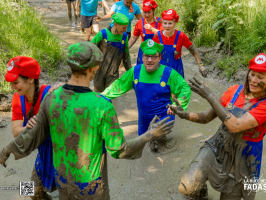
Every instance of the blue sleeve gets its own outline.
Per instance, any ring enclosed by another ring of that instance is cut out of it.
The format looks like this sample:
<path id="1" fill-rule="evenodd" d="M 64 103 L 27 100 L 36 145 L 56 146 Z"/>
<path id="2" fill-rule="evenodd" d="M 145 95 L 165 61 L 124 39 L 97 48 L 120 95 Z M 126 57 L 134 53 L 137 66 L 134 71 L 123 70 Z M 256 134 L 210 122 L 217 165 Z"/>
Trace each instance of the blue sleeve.
<path id="1" fill-rule="evenodd" d="M 135 5 L 134 9 L 135 11 L 135 15 L 137 15 L 141 14 L 141 11 L 138 5 L 136 4 L 132 4 Z"/>
<path id="2" fill-rule="evenodd" d="M 116 3 L 111 7 L 111 11 L 116 12 L 117 12 L 117 4 Z"/>

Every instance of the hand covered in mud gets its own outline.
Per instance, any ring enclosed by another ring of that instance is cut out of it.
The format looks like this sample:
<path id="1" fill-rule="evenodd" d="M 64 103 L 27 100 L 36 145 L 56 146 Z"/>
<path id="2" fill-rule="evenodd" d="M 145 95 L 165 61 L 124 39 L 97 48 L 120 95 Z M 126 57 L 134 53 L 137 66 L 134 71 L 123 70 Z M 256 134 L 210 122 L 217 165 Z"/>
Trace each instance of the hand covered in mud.
<path id="1" fill-rule="evenodd" d="M 167 122 L 168 121 L 170 117 L 168 117 L 160 121 L 159 122 L 160 118 L 156 115 L 151 122 L 149 126 L 148 133 L 151 137 L 150 139 L 155 139 L 165 135 L 169 134 L 174 125 L 174 120 Z"/>
<path id="2" fill-rule="evenodd" d="M 30 119 L 27 123 L 26 126 L 26 128 L 33 128 L 36 124 L 37 123 L 36 120 L 36 115 L 35 115 L 31 118 Z"/>
<path id="3" fill-rule="evenodd" d="M 202 97 L 206 99 L 212 95 L 212 93 L 210 89 L 202 82 L 196 78 L 194 76 L 193 78 L 189 80 L 189 84 L 191 88 L 192 91 L 196 93 Z"/>
<path id="4" fill-rule="evenodd" d="M 181 106 L 178 101 L 175 97 L 173 97 L 173 101 L 177 104 L 176 105 L 172 104 L 168 104 L 167 106 L 168 110 L 167 109 L 167 114 L 174 115 L 174 114 L 178 115 L 181 119 L 188 119 L 189 117 L 189 113 L 185 112 Z"/>
<path id="5" fill-rule="evenodd" d="M 10 154 L 11 153 L 7 153 L 5 150 L 5 148 L 3 148 L 0 154 L 0 164 L 4 166 L 5 167 L 6 167 L 6 163 L 5 163 L 8 158 L 9 158 Z"/>
<path id="6" fill-rule="evenodd" d="M 199 68 L 199 70 L 202 76 L 205 78 L 207 77 L 208 71 L 207 70 L 204 66 L 200 65 Z"/>

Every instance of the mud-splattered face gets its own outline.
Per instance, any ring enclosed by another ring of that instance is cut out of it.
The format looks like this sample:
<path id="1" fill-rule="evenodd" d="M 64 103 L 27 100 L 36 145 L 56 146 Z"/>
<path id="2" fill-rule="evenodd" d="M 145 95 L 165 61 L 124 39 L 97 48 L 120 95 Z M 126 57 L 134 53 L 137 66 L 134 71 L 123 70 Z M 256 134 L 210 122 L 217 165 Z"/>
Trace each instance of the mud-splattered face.
<path id="1" fill-rule="evenodd" d="M 165 31 L 169 31 L 170 32 L 174 30 L 176 25 L 176 22 L 173 20 L 164 20 L 163 18 L 162 23 L 162 25 Z"/>
<path id="2" fill-rule="evenodd" d="M 145 55 L 144 53 L 143 57 L 143 61 L 145 68 L 147 72 L 152 72 L 158 69 L 160 60 L 161 58 L 160 54 L 157 51 L 157 54 L 153 55 Z"/>
<path id="3" fill-rule="evenodd" d="M 19 95 L 28 95 L 31 90 L 31 88 L 34 88 L 34 79 L 25 79 L 19 76 L 16 81 L 12 82 L 11 83 L 12 90 L 13 89 L 17 91 Z M 34 93 L 34 90 L 33 91 Z"/>
<path id="4" fill-rule="evenodd" d="M 255 94 L 257 96 L 261 96 L 265 95 L 266 89 L 266 72 L 256 72 L 251 70 L 249 73 L 248 78 L 249 87 L 250 91 L 253 95 Z"/>
<path id="5" fill-rule="evenodd" d="M 151 20 L 154 16 L 154 12 L 155 11 L 151 10 L 147 12 L 143 12 L 145 20 L 146 19 L 147 20 Z"/>

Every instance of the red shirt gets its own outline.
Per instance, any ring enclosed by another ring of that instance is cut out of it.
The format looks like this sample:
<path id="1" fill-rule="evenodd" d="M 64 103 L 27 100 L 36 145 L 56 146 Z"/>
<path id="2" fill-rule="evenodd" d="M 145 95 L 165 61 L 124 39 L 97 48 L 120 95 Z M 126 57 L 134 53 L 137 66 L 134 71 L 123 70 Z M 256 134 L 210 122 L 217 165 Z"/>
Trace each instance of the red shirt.
<path id="1" fill-rule="evenodd" d="M 266 105 L 266 101 L 262 101 L 254 108 L 249 111 L 248 112 L 255 118 L 259 125 L 256 127 L 246 131 L 243 134 L 243 139 L 249 141 L 258 142 L 262 140 L 266 132 Z M 242 108 L 247 105 L 250 104 L 249 108 L 258 102 L 258 98 L 248 99 L 245 98 L 244 89 L 242 89 L 242 90 L 234 105 L 237 107 Z M 225 107 L 229 104 L 239 85 L 235 85 L 233 86 L 232 86 L 225 92 L 224 93 L 220 99 L 221 104 Z"/>
<path id="2" fill-rule="evenodd" d="M 143 34 L 143 23 L 141 18 L 136 24 L 135 27 L 133 34 L 133 35 L 137 37 L 141 36 L 142 40 L 142 42 L 144 41 Z M 152 22 L 150 25 L 153 27 L 159 30 L 163 29 L 162 28 L 162 26 L 161 22 L 157 22 L 157 28 L 156 27 L 156 21 Z M 155 34 L 152 31 L 145 29 L 145 33 L 148 34 Z M 146 21 L 144 18 L 144 25 L 148 23 Z M 156 20 L 158 20 L 158 17 L 156 17 Z"/>
<path id="3" fill-rule="evenodd" d="M 12 101 L 12 120 L 24 120 L 22 109 L 20 98 L 20 96 L 17 92 L 15 93 L 14 93 Z M 47 85 L 42 85 L 40 88 L 39 95 L 33 111 L 33 112 L 35 116 L 38 112 L 40 107 L 42 94 L 44 90 Z M 32 105 L 32 103 L 29 103 L 27 100 L 27 98 L 25 98 L 26 116 L 29 111 Z"/>
<path id="4" fill-rule="evenodd" d="M 185 46 L 188 50 L 191 47 L 192 43 L 186 35 L 182 32 L 181 31 L 177 42 L 176 50 L 178 53 L 176 57 L 176 59 L 178 59 L 182 56 L 181 55 L 182 46 Z M 174 35 L 171 37 L 164 36 L 163 31 L 161 31 L 162 38 L 164 46 L 165 45 L 174 45 L 175 39 L 178 31 L 176 30 Z M 153 39 L 155 42 L 160 43 L 160 41 L 158 35 L 156 35 Z"/>

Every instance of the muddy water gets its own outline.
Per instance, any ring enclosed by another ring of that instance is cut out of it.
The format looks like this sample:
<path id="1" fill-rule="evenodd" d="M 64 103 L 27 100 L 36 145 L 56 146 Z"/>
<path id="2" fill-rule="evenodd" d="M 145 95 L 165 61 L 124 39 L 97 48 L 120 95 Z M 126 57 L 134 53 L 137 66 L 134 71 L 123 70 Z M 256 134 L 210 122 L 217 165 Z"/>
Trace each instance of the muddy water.
<path id="1" fill-rule="evenodd" d="M 150 152 L 148 145 L 145 147 L 142 158 L 133 161 L 127 160 L 116 160 L 108 156 L 109 183 L 111 199 L 122 200 L 128 199 L 131 200 L 183 200 L 178 191 L 178 184 L 182 175 L 198 151 L 200 147 L 206 139 L 215 133 L 221 121 L 217 119 L 206 125 L 202 125 L 189 122 L 176 118 L 175 126 L 170 136 L 171 140 L 170 144 L 171 148 L 164 148 L 158 153 L 154 153 Z M 46 14 L 45 21 L 51 31 L 58 35 L 64 45 L 68 45 L 83 40 L 83 35 L 79 32 L 79 28 L 71 28 L 66 14 L 61 9 L 66 9 L 65 5 L 60 3 L 54 4 L 51 5 L 57 6 L 56 12 L 46 7 L 51 13 L 47 13 L 47 10 L 39 9 L 42 12 Z M 120 123 L 126 137 L 129 138 L 137 136 L 137 119 L 138 115 L 137 110 L 135 92 L 131 91 L 126 94 L 118 98 L 113 101 L 117 112 Z M 17 185 L 18 181 L 26 181 L 30 176 L 36 153 L 32 153 L 29 157 L 15 162 L 13 158 L 8 161 L 8 166 L 5 170 L 0 166 L 0 186 L 13 184 Z M 193 57 L 184 49 L 183 58 L 186 79 L 190 79 L 198 70 Z M 194 93 L 192 93 L 191 101 L 188 110 L 197 112 L 206 110 L 210 107 L 207 102 Z M 211 89 L 219 96 L 230 85 L 208 78 L 204 80 Z M 10 124 L 6 129 L 0 129 L 0 134 L 3 138 L 0 143 L 0 148 L 12 139 Z M 20 199 L 18 193 L 13 191 L 6 192 L 0 191 L 0 200 L 9 200 Z M 131 50 L 132 63 L 135 63 L 139 45 L 139 41 Z M 215 200 L 219 200 L 219 193 L 209 187 L 209 199 Z M 256 200 L 265 200 L 266 192 L 258 192 Z M 266 172 L 266 153 L 263 154 L 262 174 Z M 100 23 L 101 28 L 107 27 L 110 21 L 105 21 Z M 54 199 L 58 199 L 58 195 L 56 191 L 52 195 Z M 125 71 L 121 68 L 121 74 Z M 102 13 L 101 8 L 98 12 Z"/>

